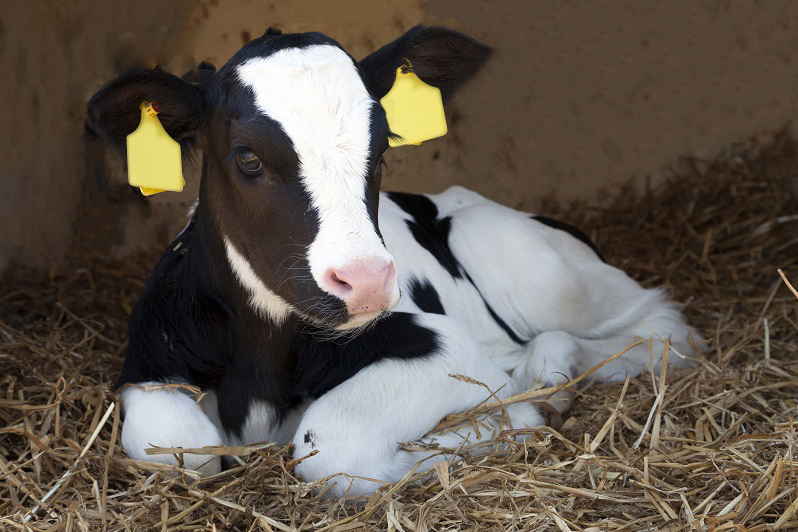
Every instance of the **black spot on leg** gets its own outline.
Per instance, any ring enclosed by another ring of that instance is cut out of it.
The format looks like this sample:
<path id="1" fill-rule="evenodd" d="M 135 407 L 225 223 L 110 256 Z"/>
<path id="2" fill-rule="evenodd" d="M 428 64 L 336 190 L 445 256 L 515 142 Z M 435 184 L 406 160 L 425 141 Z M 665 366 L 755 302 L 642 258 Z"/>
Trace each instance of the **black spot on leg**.
<path id="1" fill-rule="evenodd" d="M 315 449 L 315 443 L 312 432 L 311 431 L 307 431 L 304 435 L 304 443 L 306 444 L 310 444 L 311 449 Z"/>

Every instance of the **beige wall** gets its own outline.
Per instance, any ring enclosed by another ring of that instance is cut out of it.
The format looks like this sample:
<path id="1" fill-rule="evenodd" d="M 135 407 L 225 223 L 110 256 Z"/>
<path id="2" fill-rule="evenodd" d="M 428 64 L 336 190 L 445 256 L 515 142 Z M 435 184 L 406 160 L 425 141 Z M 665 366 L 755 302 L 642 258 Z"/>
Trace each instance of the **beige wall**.
<path id="1" fill-rule="evenodd" d="M 503 1 L 471 0 L 300 0 L 277 2 L 226 0 L 58 2 L 42 1 L 5 3 L 0 10 L 0 95 L 7 104 L 0 137 L 0 178 L 5 186 L 0 198 L 0 270 L 12 255 L 28 261 L 62 257 L 71 247 L 102 254 L 123 254 L 142 246 L 162 246 L 183 222 L 183 214 L 196 190 L 196 171 L 189 171 L 189 188 L 181 194 L 163 194 L 147 201 L 129 190 L 120 171 L 113 173 L 108 196 L 96 192 L 91 171 L 104 156 L 95 149 L 87 150 L 81 135 L 83 105 L 96 88 L 132 63 L 161 64 L 178 75 L 203 58 L 220 66 L 247 38 L 259 35 L 270 24 L 287 31 L 322 31 L 338 40 L 358 58 L 418 22 L 443 23 L 468 32 L 496 48 L 496 54 L 484 73 L 463 90 L 450 108 L 450 135 L 421 146 L 390 150 L 385 188 L 433 192 L 457 182 L 515 206 L 533 207 L 536 199 L 555 191 L 559 197 L 594 198 L 598 190 L 634 176 L 656 175 L 678 155 L 708 149 L 764 131 L 776 129 L 796 117 L 798 3 L 787 1 L 761 3 L 705 0 Z"/>

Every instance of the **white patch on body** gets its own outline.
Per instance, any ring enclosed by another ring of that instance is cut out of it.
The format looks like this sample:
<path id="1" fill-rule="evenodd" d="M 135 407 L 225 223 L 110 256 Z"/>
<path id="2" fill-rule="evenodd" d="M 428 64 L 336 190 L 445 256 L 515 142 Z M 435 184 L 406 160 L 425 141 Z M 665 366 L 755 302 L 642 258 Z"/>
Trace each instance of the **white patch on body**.
<path id="1" fill-rule="evenodd" d="M 276 325 L 281 325 L 293 309 L 282 297 L 270 290 L 256 274 L 248 260 L 240 254 L 230 240 L 225 235 L 224 240 L 227 257 L 233 271 L 241 284 L 250 294 L 249 305 L 264 317 L 269 319 Z"/>
<path id="2" fill-rule="evenodd" d="M 171 447 L 194 448 L 223 445 L 223 439 L 218 429 L 192 398 L 177 389 L 161 387 L 159 383 L 139 383 L 140 387 L 156 387 L 150 390 L 145 390 L 132 386 L 125 387 L 120 394 L 125 416 L 122 432 L 122 444 L 127 454 L 133 459 L 178 465 L 178 459 L 173 455 L 166 454 L 156 455 L 147 455 L 145 449 L 152 447 Z M 206 455 L 183 454 L 183 463 L 186 468 L 197 470 L 206 475 L 218 473 L 221 468 L 220 458 Z"/>
<path id="3" fill-rule="evenodd" d="M 328 269 L 344 267 L 360 260 L 375 259 L 391 260 L 369 218 L 365 200 L 365 191 L 370 143 L 370 112 L 375 103 L 365 87 L 351 58 L 343 51 L 333 45 L 316 45 L 308 47 L 283 49 L 266 57 L 251 59 L 236 68 L 241 83 L 253 91 L 257 108 L 265 115 L 278 122 L 292 142 L 299 157 L 301 179 L 319 216 L 320 227 L 317 236 L 308 249 L 308 260 L 312 275 L 321 288 L 325 286 L 321 281 Z"/>

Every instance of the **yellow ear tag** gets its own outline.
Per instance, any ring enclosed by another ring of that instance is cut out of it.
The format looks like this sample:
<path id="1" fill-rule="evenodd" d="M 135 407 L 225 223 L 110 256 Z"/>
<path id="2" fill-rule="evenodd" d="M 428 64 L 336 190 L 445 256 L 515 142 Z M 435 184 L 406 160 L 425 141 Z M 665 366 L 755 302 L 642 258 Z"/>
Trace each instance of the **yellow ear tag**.
<path id="1" fill-rule="evenodd" d="M 391 132 L 401 136 L 401 139 L 389 138 L 389 146 L 394 147 L 410 144 L 417 145 L 424 141 L 445 135 L 448 131 L 446 123 L 441 94 L 439 89 L 425 83 L 412 71 L 412 67 L 406 65 L 397 69 L 395 82 L 391 89 L 380 101 L 384 109 Z"/>
<path id="2" fill-rule="evenodd" d="M 146 196 L 165 191 L 182 191 L 185 184 L 182 172 L 181 150 L 178 142 L 171 138 L 162 125 L 157 117 L 158 112 L 153 107 L 153 102 L 144 102 L 141 106 L 141 120 L 137 129 L 132 133 L 128 135 L 126 140 L 128 164 L 128 180 L 130 185 L 139 187 L 142 193 Z"/>

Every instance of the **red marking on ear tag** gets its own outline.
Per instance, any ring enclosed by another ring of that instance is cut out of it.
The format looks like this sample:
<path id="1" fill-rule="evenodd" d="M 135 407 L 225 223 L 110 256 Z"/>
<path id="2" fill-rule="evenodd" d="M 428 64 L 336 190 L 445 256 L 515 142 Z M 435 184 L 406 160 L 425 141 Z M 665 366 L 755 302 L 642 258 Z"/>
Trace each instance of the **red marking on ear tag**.
<path id="1" fill-rule="evenodd" d="M 160 108 L 158 102 L 153 101 L 151 104 L 152 107 L 155 112 L 158 113 L 160 112 Z"/>

